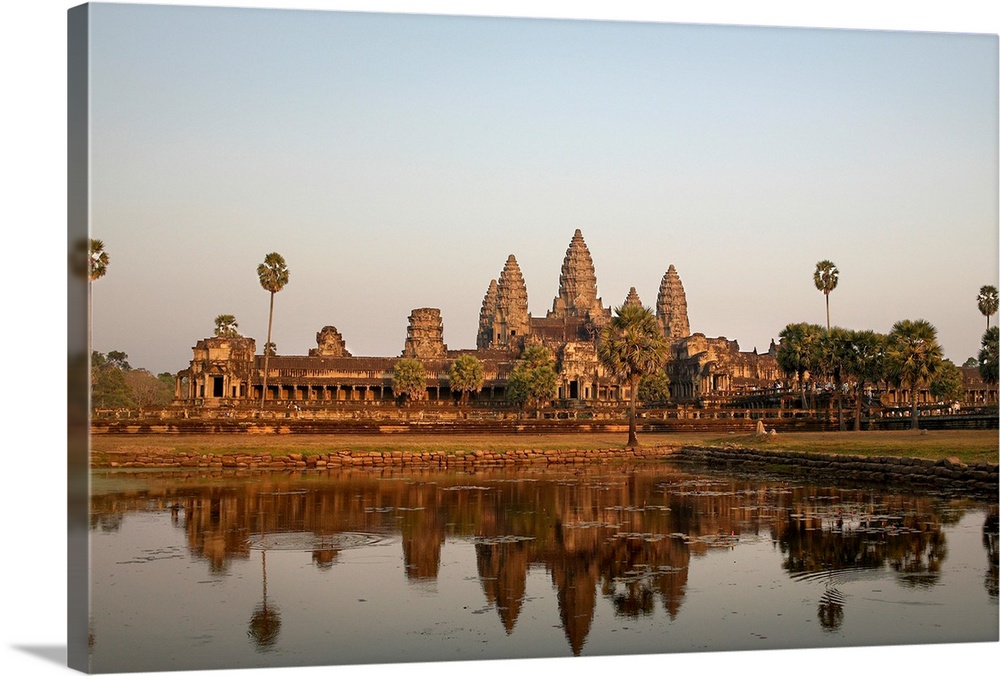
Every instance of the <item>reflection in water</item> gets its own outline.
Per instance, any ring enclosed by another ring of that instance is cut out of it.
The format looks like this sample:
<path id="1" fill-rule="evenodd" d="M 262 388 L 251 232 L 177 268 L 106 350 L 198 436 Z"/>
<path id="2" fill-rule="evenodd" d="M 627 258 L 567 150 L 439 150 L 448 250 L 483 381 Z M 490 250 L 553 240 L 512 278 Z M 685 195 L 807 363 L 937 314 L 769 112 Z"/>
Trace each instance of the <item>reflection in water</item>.
<path id="1" fill-rule="evenodd" d="M 92 532 L 114 533 L 129 512 L 169 511 L 171 524 L 184 536 L 188 552 L 205 566 L 210 578 L 227 577 L 233 562 L 248 560 L 256 549 L 261 553 L 262 600 L 253 611 L 247 633 L 257 652 L 275 651 L 283 618 L 267 596 L 267 551 L 303 552 L 320 572 L 336 568 L 346 552 L 386 545 L 401 548 L 402 574 L 408 584 L 439 580 L 446 566 L 441 555 L 448 541 L 466 542 L 474 549 L 477 580 L 486 603 L 496 612 L 505 635 L 511 638 L 528 602 L 529 572 L 543 569 L 553 588 L 561 631 L 572 654 L 581 655 L 603 603 L 615 618 L 632 622 L 661 614 L 672 624 L 682 613 L 695 560 L 769 543 L 792 584 L 821 583 L 811 603 L 822 632 L 836 636 L 846 628 L 853 598 L 842 591 L 847 584 L 890 576 L 902 587 L 917 590 L 937 586 L 949 555 L 944 527 L 958 522 L 965 510 L 985 506 L 926 495 L 887 495 L 878 489 L 821 487 L 713 474 L 694 474 L 666 465 L 587 467 L 571 472 L 485 470 L 474 474 L 360 470 L 325 473 L 105 473 L 92 499 Z M 989 562 L 986 580 L 988 596 L 997 599 L 997 513 L 992 505 L 981 537 Z"/>
<path id="2" fill-rule="evenodd" d="M 280 614 L 273 604 L 268 606 L 267 593 L 266 550 L 261 552 L 263 589 L 263 600 L 255 609 L 249 623 L 249 629 L 247 633 L 258 651 L 265 651 L 272 649 L 276 643 L 281 624 Z"/>
<path id="3" fill-rule="evenodd" d="M 983 544 L 987 552 L 988 568 L 984 583 L 990 597 L 994 599 L 998 598 L 998 551 L 998 522 L 999 522 L 997 505 L 994 505 L 987 515 L 983 528 Z"/>

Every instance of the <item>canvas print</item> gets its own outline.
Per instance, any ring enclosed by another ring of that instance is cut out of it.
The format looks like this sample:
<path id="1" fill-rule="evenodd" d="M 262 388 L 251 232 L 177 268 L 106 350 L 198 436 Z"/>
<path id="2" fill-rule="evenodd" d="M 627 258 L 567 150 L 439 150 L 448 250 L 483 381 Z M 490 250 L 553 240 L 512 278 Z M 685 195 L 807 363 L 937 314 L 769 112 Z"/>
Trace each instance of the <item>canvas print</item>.
<path id="1" fill-rule="evenodd" d="M 69 10 L 70 315 L 85 331 L 70 336 L 69 663 L 75 670 L 102 673 L 502 660 L 676 654 L 809 648 L 991 643 L 998 641 L 998 37 L 992 35 L 91 3 Z"/>

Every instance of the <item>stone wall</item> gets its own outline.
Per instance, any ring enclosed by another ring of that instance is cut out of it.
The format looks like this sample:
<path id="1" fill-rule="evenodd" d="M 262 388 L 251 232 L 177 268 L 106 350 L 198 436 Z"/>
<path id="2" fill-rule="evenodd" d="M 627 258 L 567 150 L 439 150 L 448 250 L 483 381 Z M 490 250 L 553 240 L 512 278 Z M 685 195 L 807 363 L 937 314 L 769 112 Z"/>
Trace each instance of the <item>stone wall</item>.
<path id="1" fill-rule="evenodd" d="M 632 461 L 696 462 L 729 469 L 762 470 L 822 481 L 841 482 L 845 481 L 890 484 L 895 487 L 945 489 L 996 498 L 998 487 L 998 464 L 984 462 L 971 466 L 954 459 L 933 460 L 901 457 L 871 457 L 729 447 L 691 447 L 659 446 L 634 449 L 575 450 L 540 450 L 528 449 L 506 452 L 474 450 L 452 453 L 441 451 L 412 451 L 358 452 L 343 450 L 314 454 L 289 453 L 280 455 L 255 454 L 166 453 L 144 449 L 138 444 L 136 450 L 105 452 L 92 456 L 91 466 L 95 468 L 139 468 L 225 470 L 286 470 L 395 467 L 414 467 L 448 469 L 469 469 L 486 467 L 555 466 Z"/>
<path id="2" fill-rule="evenodd" d="M 739 469 L 769 469 L 819 481 L 856 481 L 889 484 L 898 487 L 925 487 L 951 489 L 977 494 L 997 496 L 998 484 L 998 464 L 983 462 L 974 465 L 967 465 L 954 458 L 937 460 L 903 457 L 874 457 L 777 450 L 762 450 L 727 446 L 723 447 L 688 447 L 680 449 L 672 455 L 672 459 L 699 462 Z"/>

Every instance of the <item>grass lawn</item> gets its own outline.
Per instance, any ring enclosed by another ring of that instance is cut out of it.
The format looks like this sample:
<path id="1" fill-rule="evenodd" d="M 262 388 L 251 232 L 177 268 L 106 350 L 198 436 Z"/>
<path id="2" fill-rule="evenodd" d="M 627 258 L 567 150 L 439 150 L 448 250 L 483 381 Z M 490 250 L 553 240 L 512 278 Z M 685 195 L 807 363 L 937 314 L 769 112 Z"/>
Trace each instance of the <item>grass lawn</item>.
<path id="1" fill-rule="evenodd" d="M 94 435 L 90 441 L 94 454 L 118 451 L 140 451 L 160 453 L 188 452 L 222 454 L 260 454 L 283 455 L 289 453 L 315 454 L 341 451 L 368 452 L 404 451 L 408 452 L 441 451 L 448 453 L 477 450 L 496 452 L 529 449 L 539 450 L 623 448 L 627 437 L 625 433 L 444 435 L 395 433 L 378 435 L 334 434 L 325 435 L 271 434 L 209 435 Z M 904 456 L 937 459 L 955 457 L 970 465 L 983 461 L 997 463 L 1000 450 L 1000 436 L 996 430 L 958 430 L 949 431 L 802 432 L 778 434 L 775 438 L 759 438 L 753 435 L 720 435 L 711 433 L 646 433 L 639 436 L 640 443 L 647 446 L 688 446 L 733 444 L 756 448 L 878 456 Z"/>

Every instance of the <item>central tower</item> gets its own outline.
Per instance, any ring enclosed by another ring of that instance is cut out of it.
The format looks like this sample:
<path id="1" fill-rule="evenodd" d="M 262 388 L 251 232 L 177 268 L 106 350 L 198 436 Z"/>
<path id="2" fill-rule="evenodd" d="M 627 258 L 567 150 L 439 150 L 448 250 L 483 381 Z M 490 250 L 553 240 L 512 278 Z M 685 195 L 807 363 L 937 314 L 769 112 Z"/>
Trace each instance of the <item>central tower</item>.
<path id="1" fill-rule="evenodd" d="M 560 273 L 558 294 L 554 300 L 552 310 L 547 313 L 547 318 L 575 318 L 588 319 L 598 325 L 603 324 L 604 319 L 610 317 L 610 311 L 603 307 L 601 299 L 597 296 L 597 283 L 595 269 L 591 255 L 584 240 L 581 230 L 576 229 L 566 253 Z"/>

